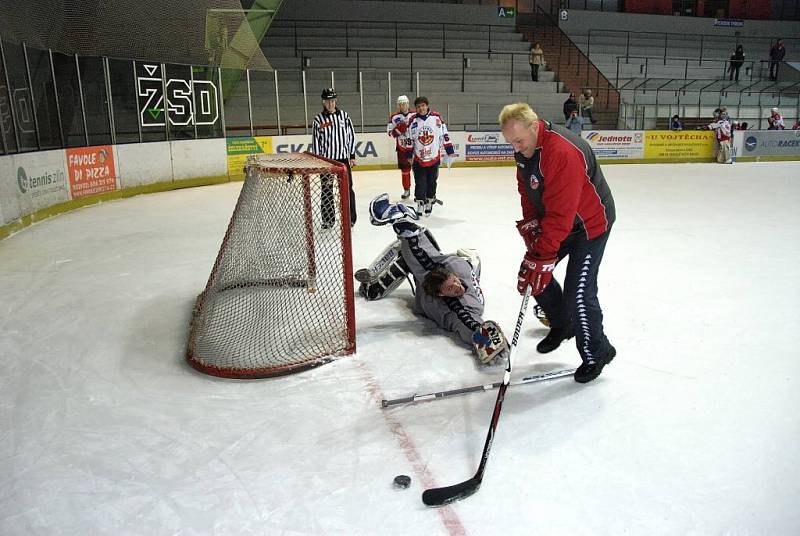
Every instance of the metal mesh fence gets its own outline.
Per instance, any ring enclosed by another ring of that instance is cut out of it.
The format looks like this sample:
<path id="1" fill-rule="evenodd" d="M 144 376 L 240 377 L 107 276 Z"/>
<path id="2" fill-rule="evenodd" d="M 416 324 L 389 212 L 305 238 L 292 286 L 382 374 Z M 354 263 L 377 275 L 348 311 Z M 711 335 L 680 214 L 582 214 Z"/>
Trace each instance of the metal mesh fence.
<path id="1" fill-rule="evenodd" d="M 186 359 L 197 369 L 216 376 L 244 378 L 265 377 L 293 373 L 326 363 L 355 349 L 351 250 L 346 170 L 335 163 L 305 153 L 250 156 L 245 167 L 246 179 L 205 291 L 197 299 L 190 328 Z"/>

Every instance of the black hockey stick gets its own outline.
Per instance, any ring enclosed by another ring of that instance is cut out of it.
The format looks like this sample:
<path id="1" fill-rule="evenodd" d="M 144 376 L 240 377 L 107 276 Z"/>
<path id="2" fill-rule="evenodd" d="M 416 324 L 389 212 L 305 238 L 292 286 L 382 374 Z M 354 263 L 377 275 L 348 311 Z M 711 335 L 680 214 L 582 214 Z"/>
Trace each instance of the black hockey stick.
<path id="1" fill-rule="evenodd" d="M 509 349 L 508 362 L 498 394 L 478 469 L 473 477 L 463 482 L 450 486 L 425 490 L 422 495 L 422 500 L 425 505 L 433 507 L 443 506 L 452 502 L 466 498 L 475 493 L 480 487 L 484 474 L 486 465 L 493 441 L 506 391 L 510 382 L 513 352 L 517 344 L 532 288 L 528 286 L 523 297 L 517 322 L 511 344 Z"/>
<path id="2" fill-rule="evenodd" d="M 483 384 L 424 394 L 416 394 L 404 397 L 392 399 L 383 399 L 381 403 L 383 408 L 409 403 L 413 403 L 444 398 L 475 392 L 483 392 L 495 389 L 502 385 L 502 381 L 498 381 L 490 384 Z M 573 375 L 576 369 L 565 369 L 527 376 L 509 383 L 510 387 L 514 386 L 547 381 Z"/>

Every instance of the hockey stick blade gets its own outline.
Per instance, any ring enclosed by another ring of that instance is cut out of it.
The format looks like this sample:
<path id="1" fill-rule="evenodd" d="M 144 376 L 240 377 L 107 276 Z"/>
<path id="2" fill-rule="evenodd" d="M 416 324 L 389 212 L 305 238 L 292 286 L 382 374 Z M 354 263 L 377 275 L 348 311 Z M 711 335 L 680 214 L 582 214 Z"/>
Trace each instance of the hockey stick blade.
<path id="1" fill-rule="evenodd" d="M 508 385 L 507 376 L 501 386 L 488 432 L 478 469 L 473 477 L 461 483 L 441 488 L 435 488 L 424 491 L 422 498 L 424 504 L 434 507 L 443 506 L 452 502 L 466 498 L 477 492 L 481 484 L 493 442 L 496 429 Z"/>
<path id="2" fill-rule="evenodd" d="M 431 507 L 435 507 L 444 506 L 452 502 L 463 499 L 472 495 L 479 489 L 481 482 L 476 476 L 466 481 L 461 483 L 445 487 L 425 490 L 422 495 L 422 500 L 425 505 Z"/>

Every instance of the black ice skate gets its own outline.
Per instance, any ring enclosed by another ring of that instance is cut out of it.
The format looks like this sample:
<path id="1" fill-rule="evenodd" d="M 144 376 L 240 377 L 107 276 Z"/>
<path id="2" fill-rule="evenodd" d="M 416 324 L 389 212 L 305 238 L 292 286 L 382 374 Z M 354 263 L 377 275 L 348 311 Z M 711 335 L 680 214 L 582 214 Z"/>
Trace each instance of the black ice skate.
<path id="1" fill-rule="evenodd" d="M 616 351 L 614 347 L 609 345 L 609 349 L 604 357 L 596 358 L 591 358 L 583 362 L 576 370 L 574 374 L 575 381 L 579 383 L 586 383 L 595 379 L 600 375 L 605 365 L 611 362 L 616 355 Z"/>
<path id="2" fill-rule="evenodd" d="M 574 337 L 574 329 L 571 323 L 565 326 L 552 328 L 544 339 L 537 344 L 537 351 L 540 353 L 548 353 L 553 351 L 558 348 L 563 341 Z"/>

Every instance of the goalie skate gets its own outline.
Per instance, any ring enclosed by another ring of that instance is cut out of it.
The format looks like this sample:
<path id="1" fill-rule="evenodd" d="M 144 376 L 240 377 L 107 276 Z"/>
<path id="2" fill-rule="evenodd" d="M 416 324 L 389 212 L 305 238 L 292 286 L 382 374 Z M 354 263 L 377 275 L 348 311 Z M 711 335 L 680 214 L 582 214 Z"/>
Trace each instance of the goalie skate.
<path id="1" fill-rule="evenodd" d="M 385 193 L 378 196 L 371 201 L 369 209 L 371 224 L 378 226 L 384 225 L 405 217 L 415 220 L 419 219 L 417 211 L 413 208 L 401 203 L 390 204 L 388 194 Z"/>

